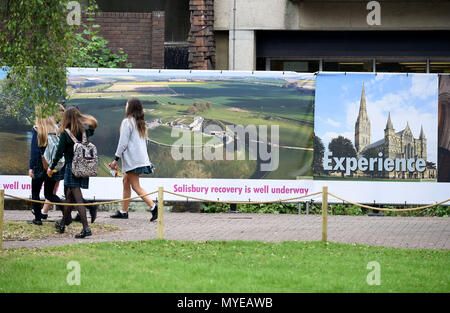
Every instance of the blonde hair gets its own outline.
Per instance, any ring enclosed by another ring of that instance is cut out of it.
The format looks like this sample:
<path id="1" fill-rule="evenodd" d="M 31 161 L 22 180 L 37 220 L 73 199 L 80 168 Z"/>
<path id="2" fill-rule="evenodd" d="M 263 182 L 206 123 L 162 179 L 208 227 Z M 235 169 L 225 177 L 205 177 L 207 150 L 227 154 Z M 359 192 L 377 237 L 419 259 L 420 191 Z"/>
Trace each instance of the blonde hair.
<path id="1" fill-rule="evenodd" d="M 49 133 L 53 133 L 59 135 L 59 131 L 55 121 L 53 117 L 49 117 L 44 118 L 36 117 L 35 128 L 37 132 L 38 142 L 38 146 L 43 147 L 47 146 L 48 140 L 48 135 Z"/>

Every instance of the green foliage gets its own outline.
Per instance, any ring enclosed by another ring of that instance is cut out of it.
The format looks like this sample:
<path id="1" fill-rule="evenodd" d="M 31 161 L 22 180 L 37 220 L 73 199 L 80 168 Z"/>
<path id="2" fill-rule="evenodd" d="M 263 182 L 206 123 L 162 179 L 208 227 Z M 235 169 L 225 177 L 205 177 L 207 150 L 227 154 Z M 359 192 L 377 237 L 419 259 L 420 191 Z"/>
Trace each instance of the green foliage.
<path id="1" fill-rule="evenodd" d="M 390 211 L 382 212 L 387 216 L 401 216 L 408 217 L 406 216 L 421 217 L 449 217 L 450 213 L 450 206 L 439 205 L 441 206 L 436 206 L 429 208 L 421 210 L 407 211 L 400 212 Z M 387 208 L 394 209 L 413 208 L 417 206 L 387 206 Z"/>
<path id="2" fill-rule="evenodd" d="M 106 68 L 131 67 L 132 63 L 126 63 L 127 59 L 127 54 L 125 54 L 122 48 L 119 49 L 118 54 L 113 53 L 107 46 L 108 42 L 109 41 L 98 35 L 100 26 L 97 24 L 91 25 L 81 24 L 84 29 L 82 32 L 76 34 L 75 37 L 79 47 L 76 51 L 73 62 L 71 66 L 76 67 L 99 68 Z"/>
<path id="3" fill-rule="evenodd" d="M 237 207 L 238 211 L 244 213 L 250 213 L 263 214 L 267 213 L 272 214 L 298 214 L 298 203 L 272 203 L 270 204 L 239 204 Z M 450 206 L 436 206 L 431 208 L 420 210 L 402 212 L 388 211 L 381 212 L 386 216 L 419 216 L 430 217 L 434 216 L 439 217 L 448 217 L 450 214 Z M 363 216 L 372 211 L 355 205 L 332 203 L 329 206 L 328 214 L 333 215 Z M 218 203 L 210 202 L 208 203 L 202 203 L 201 210 L 204 213 L 222 213 L 230 210 L 230 205 L 225 203 Z M 322 214 L 322 208 L 321 203 L 310 202 L 309 207 L 309 214 Z M 383 206 L 383 208 L 387 208 L 393 210 L 406 208 L 403 206 Z M 305 204 L 302 204 L 302 214 L 305 214 Z"/>
<path id="4" fill-rule="evenodd" d="M 238 212 L 247 213 L 254 213 L 263 214 L 267 213 L 276 214 L 289 214 L 298 213 L 298 207 L 296 203 L 271 203 L 269 204 L 241 204 L 237 205 Z M 201 208 L 202 213 L 221 213 L 226 212 L 230 210 L 230 205 L 225 203 L 202 203 Z"/>
<path id="5" fill-rule="evenodd" d="M 99 25 L 82 25 L 83 31 L 79 31 L 78 26 L 69 24 L 67 20 L 70 13 L 67 8 L 68 0 L 29 0 L 25 1 L 9 0 L 3 0 L 0 6 L 0 16 L 2 23 L 2 28 L 0 32 L 0 65 L 9 67 L 7 78 L 14 83 L 14 91 L 2 96 L 1 109 L 7 108 L 7 117 L 11 114 L 16 117 L 25 113 L 28 120 L 33 120 L 35 112 L 44 116 L 53 115 L 57 112 L 58 108 L 57 104 L 67 99 L 66 90 L 67 67 L 118 67 L 122 65 L 129 67 L 132 65 L 126 62 L 127 56 L 122 49 L 116 55 L 107 48 L 107 40 L 98 35 Z M 91 14 L 98 8 L 94 0 L 82 1 L 88 5 L 84 7 L 86 13 Z M 2 87 L 2 94 L 6 90 Z"/>
<path id="6" fill-rule="evenodd" d="M 324 153 L 325 149 L 322 140 L 314 134 L 313 137 L 314 143 L 314 147 L 313 168 L 313 173 L 316 175 L 322 175 L 324 174 L 323 161 Z"/>
<path id="7" fill-rule="evenodd" d="M 28 103 L 23 104 L 19 106 L 15 105 L 16 103 L 20 103 L 20 92 L 17 87 L 15 74 L 11 73 L 9 78 L 6 78 L 0 81 L 0 130 L 5 131 L 18 131 L 28 129 L 30 125 L 34 122 L 32 118 L 35 109 Z"/>
<path id="8" fill-rule="evenodd" d="M 209 102 L 195 101 L 193 105 L 192 106 L 188 108 L 187 112 L 190 114 L 196 114 L 199 112 L 204 112 L 210 109 L 211 107 L 211 102 Z"/>
<path id="9" fill-rule="evenodd" d="M 337 138 L 333 138 L 330 142 L 328 146 L 329 151 L 332 152 L 334 158 L 335 157 L 339 158 L 346 157 L 356 157 L 356 151 L 351 140 L 342 136 L 338 136 Z M 333 158 L 332 164 L 333 168 L 336 164 L 336 163 Z M 345 171 L 340 171 L 343 178 L 344 176 Z"/>
<path id="10" fill-rule="evenodd" d="M 230 205 L 225 203 L 218 203 L 205 202 L 201 203 L 201 212 L 206 213 L 221 213 L 226 212 L 230 210 Z"/>
<path id="11" fill-rule="evenodd" d="M 338 204 L 330 204 L 329 206 L 331 210 L 331 214 L 334 215 L 348 215 L 357 216 L 364 215 L 362 210 L 360 207 L 352 205 Z"/>
<path id="12" fill-rule="evenodd" d="M 44 114 L 52 114 L 56 112 L 56 103 L 60 102 L 65 96 L 66 74 L 66 68 L 71 62 L 71 58 L 74 45 L 74 35 L 73 28 L 67 22 L 67 0 L 29 0 L 25 1 L 6 1 L 6 5 L 0 7 L 0 13 L 3 24 L 3 29 L 0 33 L 0 65 L 9 66 L 8 77 L 15 76 L 17 98 L 14 104 L 19 109 L 25 106 L 37 107 Z"/>

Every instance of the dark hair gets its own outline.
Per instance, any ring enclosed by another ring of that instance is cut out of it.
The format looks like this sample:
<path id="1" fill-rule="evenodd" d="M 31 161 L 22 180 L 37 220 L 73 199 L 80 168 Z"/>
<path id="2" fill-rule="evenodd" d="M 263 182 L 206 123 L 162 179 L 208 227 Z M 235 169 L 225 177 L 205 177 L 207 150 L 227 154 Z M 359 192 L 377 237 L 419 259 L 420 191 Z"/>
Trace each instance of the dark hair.
<path id="1" fill-rule="evenodd" d="M 139 134 L 141 138 L 146 138 L 147 134 L 147 130 L 145 122 L 144 115 L 143 106 L 141 102 L 138 98 L 132 97 L 134 98 L 131 98 L 127 101 L 128 105 L 126 113 L 126 118 L 132 117 L 134 118 Z"/>
<path id="2" fill-rule="evenodd" d="M 60 129 L 61 129 L 61 132 L 64 132 L 64 129 L 68 128 L 72 133 L 75 137 L 76 136 L 83 131 L 83 125 L 89 125 L 90 129 L 95 129 L 98 125 L 97 121 L 93 116 L 89 115 L 81 114 L 79 110 L 75 106 L 70 106 L 64 111 Z"/>

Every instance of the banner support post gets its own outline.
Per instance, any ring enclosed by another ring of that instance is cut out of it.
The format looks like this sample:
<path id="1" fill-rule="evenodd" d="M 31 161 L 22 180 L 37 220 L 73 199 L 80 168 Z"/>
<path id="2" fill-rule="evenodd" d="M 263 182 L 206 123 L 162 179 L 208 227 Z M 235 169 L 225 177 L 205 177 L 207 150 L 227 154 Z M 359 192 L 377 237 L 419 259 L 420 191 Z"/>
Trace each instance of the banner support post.
<path id="1" fill-rule="evenodd" d="M 0 190 L 0 249 L 1 251 L 3 249 L 2 245 L 3 231 L 3 227 L 4 209 L 4 198 L 5 192 L 2 188 L 2 190 Z"/>
<path id="2" fill-rule="evenodd" d="M 164 205 L 164 201 L 163 197 L 164 191 L 163 187 L 159 187 L 158 190 L 158 237 L 159 239 L 163 239 L 163 219 Z"/>
<path id="3" fill-rule="evenodd" d="M 323 242 L 327 242 L 327 227 L 328 207 L 328 188 L 327 186 L 323 186 L 322 195 L 322 240 Z"/>

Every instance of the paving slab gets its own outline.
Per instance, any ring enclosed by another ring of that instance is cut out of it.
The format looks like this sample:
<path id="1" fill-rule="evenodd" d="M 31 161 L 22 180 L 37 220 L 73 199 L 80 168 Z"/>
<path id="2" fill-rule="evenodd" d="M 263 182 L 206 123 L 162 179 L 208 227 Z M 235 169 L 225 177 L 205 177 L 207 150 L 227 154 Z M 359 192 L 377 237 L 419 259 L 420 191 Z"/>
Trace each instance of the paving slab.
<path id="1" fill-rule="evenodd" d="M 189 240 L 194 241 L 223 240 L 227 241 L 232 240 L 277 242 L 284 241 L 321 241 L 322 215 L 271 214 L 217 213 L 182 213 L 164 212 L 164 238 L 170 240 Z M 450 249 L 450 219 L 434 217 L 338 216 L 328 215 L 328 240 L 333 242 L 367 244 L 367 245 L 415 249 Z M 99 212 L 96 222 L 118 226 L 120 230 L 108 233 L 100 234 L 82 239 L 69 238 L 65 237 L 40 240 L 16 241 L 3 241 L 3 248 L 58 246 L 62 245 L 111 241 L 128 241 L 158 239 L 157 222 L 148 222 L 152 214 L 143 212 L 130 212 L 127 220 L 109 218 L 112 213 L 106 212 Z M 28 211 L 5 210 L 4 219 L 22 221 L 31 220 L 33 215 Z M 48 224 L 62 217 L 59 211 L 50 211 Z"/>

